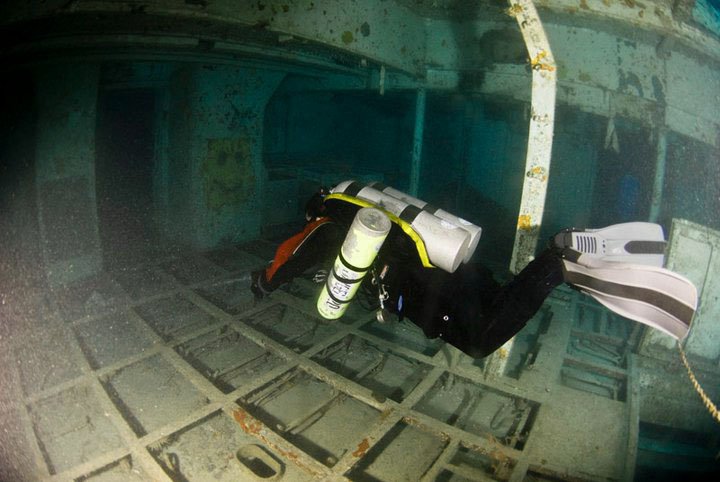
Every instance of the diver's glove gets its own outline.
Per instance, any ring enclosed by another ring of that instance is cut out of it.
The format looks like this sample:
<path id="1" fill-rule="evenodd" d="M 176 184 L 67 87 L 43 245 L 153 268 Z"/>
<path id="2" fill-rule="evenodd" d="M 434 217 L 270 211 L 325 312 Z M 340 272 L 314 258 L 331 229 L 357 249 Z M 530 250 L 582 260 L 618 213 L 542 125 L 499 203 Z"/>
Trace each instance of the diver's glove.
<path id="1" fill-rule="evenodd" d="M 575 228 L 565 228 L 549 238 L 545 249 L 553 253 L 562 259 L 567 259 L 575 262 L 581 253 L 575 249 L 572 242 L 572 233 L 579 231 Z"/>
<path id="2" fill-rule="evenodd" d="M 250 289 L 253 294 L 256 302 L 262 300 L 264 296 L 270 293 L 263 285 L 265 282 L 265 270 L 259 270 L 251 272 L 251 284 Z"/>
<path id="3" fill-rule="evenodd" d="M 313 282 L 319 284 L 324 283 L 327 279 L 328 275 L 328 271 L 323 269 L 319 269 L 314 275 L 312 279 Z"/>

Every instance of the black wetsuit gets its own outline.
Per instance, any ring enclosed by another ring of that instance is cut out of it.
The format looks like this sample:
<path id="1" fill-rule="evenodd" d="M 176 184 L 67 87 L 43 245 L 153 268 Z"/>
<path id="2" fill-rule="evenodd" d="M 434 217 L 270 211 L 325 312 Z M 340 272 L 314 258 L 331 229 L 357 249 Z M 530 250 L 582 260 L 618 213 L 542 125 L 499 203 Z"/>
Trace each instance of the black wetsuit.
<path id="1" fill-rule="evenodd" d="M 383 281 L 390 297 L 385 304 L 386 309 L 417 324 L 429 338 L 439 337 L 473 357 L 480 358 L 492 353 L 524 327 L 553 289 L 563 282 L 561 258 L 555 250 L 547 249 L 509 282 L 503 285 L 499 284 L 488 269 L 477 263 L 462 264 L 452 275 L 438 268 L 426 268 L 422 266 L 414 243 L 395 223 L 380 251 L 376 263 L 378 271 L 387 265 L 387 274 Z M 316 228 L 303 241 L 290 258 L 275 270 L 269 281 L 263 275 L 260 283 L 266 291 L 271 291 L 321 262 L 329 269 L 341 246 L 358 207 L 345 201 L 329 200 L 325 204 L 325 215 L 330 219 Z"/>

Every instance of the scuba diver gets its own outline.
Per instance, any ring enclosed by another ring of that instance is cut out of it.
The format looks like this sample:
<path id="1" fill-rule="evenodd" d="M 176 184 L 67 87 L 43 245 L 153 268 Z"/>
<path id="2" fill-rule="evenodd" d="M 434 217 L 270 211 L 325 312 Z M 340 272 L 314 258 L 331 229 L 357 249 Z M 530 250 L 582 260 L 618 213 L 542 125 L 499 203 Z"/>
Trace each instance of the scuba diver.
<path id="1" fill-rule="evenodd" d="M 539 309 L 549 294 L 562 282 L 592 296 L 613 311 L 682 339 L 686 336 L 697 304 L 697 293 L 692 283 L 677 274 L 662 268 L 665 242 L 661 226 L 649 223 L 627 223 L 598 230 L 563 230 L 551 239 L 547 247 L 519 273 L 505 284 L 498 283 L 489 269 L 471 259 L 480 237 L 481 228 L 380 183 L 365 184 L 345 180 L 330 191 L 322 189 L 307 202 L 305 229 L 281 243 L 269 267 L 252 272 L 251 290 L 258 300 L 312 268 L 320 266 L 313 280 L 325 284 L 318 303 L 318 310 L 323 317 L 333 319 L 340 317 L 356 290 L 376 300 L 377 320 L 385 323 L 391 313 L 420 327 L 428 338 L 440 338 L 476 359 L 492 353 L 521 330 Z M 363 248 L 368 256 L 361 262 L 351 254 Z M 372 235 L 384 238 L 372 246 Z"/>

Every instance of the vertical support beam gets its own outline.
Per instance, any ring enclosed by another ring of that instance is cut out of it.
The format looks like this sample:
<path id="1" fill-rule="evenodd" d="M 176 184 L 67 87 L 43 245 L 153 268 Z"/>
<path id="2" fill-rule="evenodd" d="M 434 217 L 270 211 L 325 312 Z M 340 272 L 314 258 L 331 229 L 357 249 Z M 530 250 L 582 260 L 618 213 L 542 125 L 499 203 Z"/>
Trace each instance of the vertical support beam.
<path id="1" fill-rule="evenodd" d="M 532 68 L 532 93 L 531 112 L 524 182 L 515 240 L 510 268 L 512 272 L 517 273 L 532 259 L 538 240 L 544 208 L 550 166 L 553 137 L 557 74 L 555 62 L 541 22 L 532 0 L 511 0 L 508 12 L 516 18 L 526 44 Z"/>
<path id="2" fill-rule="evenodd" d="M 409 193 L 413 196 L 418 196 L 419 192 L 421 165 L 424 127 L 426 104 L 426 90 L 421 88 L 417 90 L 415 109 L 415 124 L 413 138 L 413 146 L 411 164 L 410 180 Z"/>
<path id="3" fill-rule="evenodd" d="M 550 168 L 554 125 L 556 86 L 556 68 L 554 59 L 540 19 L 532 0 L 510 0 L 507 12 L 516 18 L 524 39 L 532 67 L 532 90 L 531 111 L 523 188 L 510 269 L 514 274 L 520 271 L 532 260 L 537 245 L 543 214 Z M 486 360 L 484 374 L 488 379 L 504 375 L 514 342 L 514 337 L 508 341 Z"/>
<path id="4" fill-rule="evenodd" d="M 663 188 L 665 180 L 667 156 L 667 131 L 664 127 L 660 127 L 657 132 L 656 153 L 655 173 L 650 211 L 649 222 L 657 223 L 661 213 Z"/>

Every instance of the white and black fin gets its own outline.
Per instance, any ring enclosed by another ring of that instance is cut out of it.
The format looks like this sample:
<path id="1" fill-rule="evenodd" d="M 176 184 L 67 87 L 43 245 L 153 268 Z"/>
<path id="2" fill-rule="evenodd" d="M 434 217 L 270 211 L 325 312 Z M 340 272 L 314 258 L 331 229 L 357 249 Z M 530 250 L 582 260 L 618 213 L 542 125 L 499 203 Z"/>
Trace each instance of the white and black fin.
<path id="1" fill-rule="evenodd" d="M 613 312 L 660 330 L 680 340 L 687 336 L 693 316 L 697 308 L 698 297 L 696 288 L 691 281 L 678 274 L 663 268 L 666 243 L 661 225 L 645 222 L 634 222 L 614 225 L 605 228 L 588 230 L 566 230 L 557 234 L 554 239 L 554 245 L 562 250 L 564 281 L 594 298 Z"/>
<path id="2" fill-rule="evenodd" d="M 698 298 L 696 289 L 692 282 L 678 274 L 663 268 L 638 264 L 629 264 L 594 260 L 592 268 L 567 259 L 563 259 L 563 275 L 566 282 L 586 293 L 617 314 L 660 330 L 681 341 L 687 336 L 693 316 L 696 310 Z"/>
<path id="3" fill-rule="evenodd" d="M 662 228 L 659 224 L 643 222 L 633 222 L 613 225 L 600 229 L 577 230 L 571 229 L 560 232 L 554 237 L 554 243 L 557 248 L 570 249 L 578 253 L 577 263 L 590 267 L 594 266 L 597 261 L 639 264 L 658 267 L 662 267 L 664 263 L 664 254 L 666 243 Z"/>

